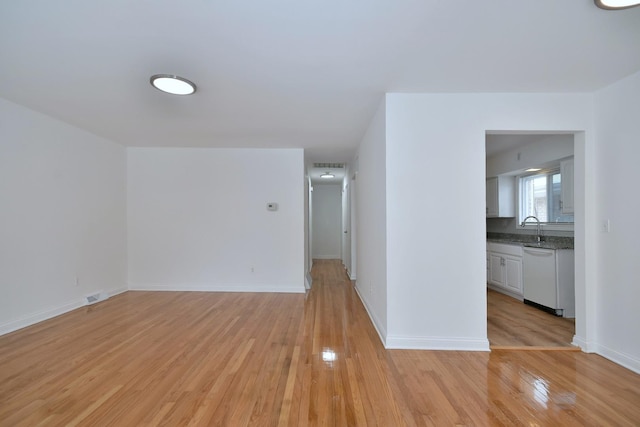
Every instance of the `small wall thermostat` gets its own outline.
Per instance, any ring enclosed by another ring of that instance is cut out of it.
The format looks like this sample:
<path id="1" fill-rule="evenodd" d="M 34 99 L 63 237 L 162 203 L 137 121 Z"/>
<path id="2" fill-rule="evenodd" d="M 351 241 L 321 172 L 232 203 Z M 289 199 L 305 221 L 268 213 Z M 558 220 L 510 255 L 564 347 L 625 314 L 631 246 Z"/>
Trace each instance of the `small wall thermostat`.
<path id="1" fill-rule="evenodd" d="M 271 202 L 267 203 L 267 210 L 270 211 L 277 211 L 278 209 L 278 203 L 274 202 Z"/>

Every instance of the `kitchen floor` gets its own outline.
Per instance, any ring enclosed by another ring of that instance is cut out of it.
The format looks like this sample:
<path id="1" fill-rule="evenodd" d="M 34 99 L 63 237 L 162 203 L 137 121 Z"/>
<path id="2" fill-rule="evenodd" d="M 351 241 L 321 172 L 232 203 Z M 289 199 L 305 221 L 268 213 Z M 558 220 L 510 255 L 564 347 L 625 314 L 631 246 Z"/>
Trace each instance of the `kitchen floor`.
<path id="1" fill-rule="evenodd" d="M 491 348 L 495 349 L 502 348 L 532 348 L 565 349 L 580 350 L 571 344 L 575 332 L 575 320 L 555 316 L 527 305 L 516 299 L 492 290 L 488 290 L 487 299 L 487 333 Z"/>

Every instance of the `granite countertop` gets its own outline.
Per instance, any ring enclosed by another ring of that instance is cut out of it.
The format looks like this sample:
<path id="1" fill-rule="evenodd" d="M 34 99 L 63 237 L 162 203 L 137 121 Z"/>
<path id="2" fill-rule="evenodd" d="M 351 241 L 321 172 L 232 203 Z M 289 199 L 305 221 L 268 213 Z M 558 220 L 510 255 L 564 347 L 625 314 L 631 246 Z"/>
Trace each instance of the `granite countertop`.
<path id="1" fill-rule="evenodd" d="M 516 234 L 496 233 L 489 232 L 487 235 L 487 241 L 491 242 L 517 245 L 521 245 L 527 247 L 531 247 L 547 249 L 574 249 L 574 237 L 543 236 L 543 241 L 539 243 L 536 240 L 535 236 L 531 235 Z"/>

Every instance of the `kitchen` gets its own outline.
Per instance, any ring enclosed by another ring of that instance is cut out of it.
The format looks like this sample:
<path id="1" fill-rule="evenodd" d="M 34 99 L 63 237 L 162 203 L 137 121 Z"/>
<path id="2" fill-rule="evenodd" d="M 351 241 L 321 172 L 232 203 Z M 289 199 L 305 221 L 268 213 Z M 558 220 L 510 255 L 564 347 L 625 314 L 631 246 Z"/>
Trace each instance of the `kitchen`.
<path id="1" fill-rule="evenodd" d="M 518 347 L 525 346 L 562 348 L 570 348 L 575 329 L 574 240 L 573 227 L 573 169 L 574 137 L 573 133 L 539 134 L 492 133 L 486 135 L 486 195 L 488 336 L 492 349 L 497 346 Z"/>

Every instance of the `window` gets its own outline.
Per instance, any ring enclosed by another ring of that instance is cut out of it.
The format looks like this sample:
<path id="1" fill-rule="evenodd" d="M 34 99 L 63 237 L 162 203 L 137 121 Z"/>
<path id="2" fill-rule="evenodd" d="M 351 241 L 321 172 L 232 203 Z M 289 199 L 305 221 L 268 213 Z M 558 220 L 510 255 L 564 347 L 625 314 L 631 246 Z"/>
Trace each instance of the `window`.
<path id="1" fill-rule="evenodd" d="M 574 219 L 573 214 L 564 214 L 562 211 L 562 192 L 561 185 L 562 177 L 559 169 L 554 169 L 527 175 L 518 176 L 519 187 L 518 196 L 519 194 L 518 224 L 521 224 L 524 219 L 529 216 L 535 216 L 543 223 L 550 225 L 573 225 Z"/>

